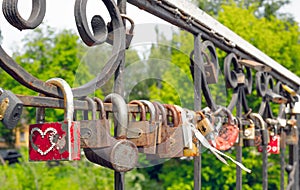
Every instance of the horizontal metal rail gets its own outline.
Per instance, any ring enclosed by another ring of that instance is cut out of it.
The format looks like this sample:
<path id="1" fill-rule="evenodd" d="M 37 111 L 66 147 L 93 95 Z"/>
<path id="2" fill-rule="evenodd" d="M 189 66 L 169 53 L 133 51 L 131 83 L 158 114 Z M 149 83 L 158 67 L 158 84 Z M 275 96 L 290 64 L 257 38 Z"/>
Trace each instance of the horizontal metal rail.
<path id="1" fill-rule="evenodd" d="M 232 52 L 241 57 L 241 58 L 252 59 L 272 68 L 272 69 L 269 73 L 275 78 L 292 87 L 295 91 L 299 92 L 300 82 L 300 78 L 277 62 L 255 47 L 209 15 L 187 0 L 128 0 L 128 2 L 164 20 L 185 30 L 194 34 L 201 34 L 203 39 L 212 41 L 217 47 L 227 52 Z"/>

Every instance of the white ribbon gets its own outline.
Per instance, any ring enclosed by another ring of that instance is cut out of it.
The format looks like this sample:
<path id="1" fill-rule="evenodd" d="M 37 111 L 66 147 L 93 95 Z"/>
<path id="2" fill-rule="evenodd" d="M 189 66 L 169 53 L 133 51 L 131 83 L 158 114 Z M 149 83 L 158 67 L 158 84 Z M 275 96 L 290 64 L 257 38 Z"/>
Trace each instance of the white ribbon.
<path id="1" fill-rule="evenodd" d="M 247 168 L 241 163 L 235 160 L 229 156 L 218 150 L 210 145 L 210 144 L 206 139 L 196 128 L 191 122 L 190 125 L 190 126 L 195 135 L 196 138 L 200 141 L 202 145 L 208 149 L 222 162 L 227 165 L 228 165 L 227 161 L 221 156 L 223 156 L 229 159 L 243 170 L 249 173 L 251 173 L 251 170 Z"/>

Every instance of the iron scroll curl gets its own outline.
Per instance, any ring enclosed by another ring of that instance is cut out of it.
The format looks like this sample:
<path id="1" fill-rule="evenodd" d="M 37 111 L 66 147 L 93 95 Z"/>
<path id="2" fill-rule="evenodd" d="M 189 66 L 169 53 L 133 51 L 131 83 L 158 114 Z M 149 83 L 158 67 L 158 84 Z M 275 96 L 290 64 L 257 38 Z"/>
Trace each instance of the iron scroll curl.
<path id="1" fill-rule="evenodd" d="M 33 29 L 39 26 L 42 22 L 45 16 L 46 10 L 46 0 L 32 0 L 32 10 L 30 16 L 28 20 L 23 19 L 18 10 L 18 0 L 3 0 L 2 6 L 2 10 L 5 17 L 8 22 L 13 26 L 20 30 L 29 29 Z"/>
<path id="2" fill-rule="evenodd" d="M 102 0 L 109 12 L 113 29 L 113 36 L 121 40 L 115 40 L 112 49 L 112 53 L 110 58 L 101 71 L 93 80 L 79 87 L 72 89 L 74 97 L 83 97 L 89 95 L 102 86 L 112 77 L 124 57 L 125 45 L 125 28 L 119 11 L 117 6 L 113 0 Z M 48 84 L 33 76 L 22 67 L 10 56 L 6 52 L 0 45 L 0 67 L 21 84 L 30 89 L 48 96 L 63 98 L 62 94 L 56 86 Z M 20 16 L 17 10 L 17 0 L 3 0 L 3 13 L 10 24 L 19 29 L 33 29 L 40 25 L 44 17 L 46 6 L 45 0 L 33 0 L 33 5 L 31 15 L 28 21 L 23 20 Z M 94 27 L 96 36 L 90 36 L 93 40 L 97 40 L 99 36 L 96 34 L 101 32 L 99 28 Z M 81 8 L 82 11 L 75 11 L 75 17 L 81 15 L 83 19 L 85 14 Z M 87 27 L 87 21 L 75 19 L 77 23 L 77 26 L 84 23 Z M 86 35 L 87 29 L 83 30 L 78 28 L 81 37 Z M 88 0 L 76 0 L 76 4 L 86 3 Z M 95 42 L 94 45 L 99 44 L 105 41 L 102 39 Z M 99 15 L 93 17 L 99 20 Z M 84 43 L 87 40 L 83 39 Z"/>

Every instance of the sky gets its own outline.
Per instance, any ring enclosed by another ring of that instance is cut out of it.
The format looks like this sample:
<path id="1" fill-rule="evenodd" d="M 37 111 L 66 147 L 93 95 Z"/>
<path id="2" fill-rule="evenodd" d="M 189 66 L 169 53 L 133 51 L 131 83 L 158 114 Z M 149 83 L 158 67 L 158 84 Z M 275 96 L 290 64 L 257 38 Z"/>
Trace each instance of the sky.
<path id="1" fill-rule="evenodd" d="M 44 21 L 46 24 L 59 30 L 66 29 L 73 29 L 77 32 L 74 16 L 74 12 L 73 7 L 75 0 L 51 0 L 47 1 L 46 15 Z M 3 47 L 10 55 L 12 51 L 18 49 L 15 47 L 21 48 L 22 44 L 21 39 L 31 31 L 20 31 L 12 26 L 7 22 L 2 14 L 0 14 L 0 28 L 2 33 L 3 39 Z M 156 17 L 129 4 L 128 5 L 127 9 L 128 16 L 134 19 L 135 24 L 154 23 L 160 24 L 160 26 L 169 26 L 168 23 Z M 105 10 L 104 5 L 101 0 L 89 0 L 87 7 L 88 11 L 87 15 L 89 20 L 93 15 L 98 14 L 101 9 L 101 15 L 108 19 L 108 12 Z M 290 13 L 295 16 L 296 21 L 300 23 L 300 0 L 291 0 L 291 4 L 283 8 L 281 12 L 286 12 Z M 21 0 L 18 5 L 21 15 L 25 18 L 29 17 L 30 12 L 31 8 L 31 0 Z M 156 38 L 151 33 L 155 34 L 154 28 L 152 28 L 152 31 L 146 31 L 150 41 L 155 40 L 150 37 Z"/>

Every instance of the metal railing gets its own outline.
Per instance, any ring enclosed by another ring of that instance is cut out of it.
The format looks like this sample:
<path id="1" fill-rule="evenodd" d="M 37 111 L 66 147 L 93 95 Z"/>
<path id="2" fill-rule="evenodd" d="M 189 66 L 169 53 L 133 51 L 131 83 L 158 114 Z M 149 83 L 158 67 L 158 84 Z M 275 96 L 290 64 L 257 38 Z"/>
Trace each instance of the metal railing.
<path id="1" fill-rule="evenodd" d="M 282 120 L 298 118 L 297 107 L 300 78 L 259 50 L 188 1 L 180 0 L 118 0 L 117 4 L 112 0 L 103 0 L 111 18 L 111 23 L 107 26 L 114 29 L 112 33 L 113 37 L 110 41 L 113 45 L 113 52 L 111 57 L 97 77 L 84 85 L 71 89 L 75 98 L 81 98 L 93 93 L 95 89 L 102 87 L 114 75 L 115 79 L 114 92 L 120 94 L 124 94 L 124 81 L 123 77 L 125 64 L 126 48 L 130 43 L 130 38 L 126 33 L 124 22 L 126 18 L 126 6 L 127 2 L 163 19 L 172 24 L 194 35 L 194 56 L 191 60 L 191 71 L 194 81 L 194 111 L 202 110 L 201 100 L 203 95 L 211 110 L 216 111 L 218 106 L 213 99 L 208 84 L 208 79 L 205 73 L 204 59 L 206 59 L 204 50 L 208 49 L 213 56 L 215 52 L 215 46 L 228 53 L 224 63 L 224 73 L 227 86 L 233 89 L 232 98 L 227 108 L 231 111 L 236 110 L 235 118 L 241 118 L 251 113 L 251 109 L 248 105 L 246 95 L 252 95 L 253 81 L 252 77 L 254 72 L 256 73 L 256 92 L 263 98 L 260 108 L 257 112 L 262 116 L 268 127 L 281 126 L 281 134 L 285 133 L 284 128 L 280 122 Z M 46 83 L 34 77 L 17 63 L 0 46 L 0 67 L 9 74 L 22 85 L 46 96 L 42 97 L 17 95 L 25 106 L 34 107 L 63 108 L 63 95 L 57 86 Z M 89 46 L 103 43 L 112 36 L 107 35 L 107 31 L 102 29 L 107 27 L 106 23 L 101 22 L 101 16 L 93 17 L 94 21 L 99 25 L 92 25 L 94 35 L 88 27 L 86 15 L 86 6 L 87 0 L 76 0 L 75 7 L 75 17 L 78 30 L 83 41 Z M 36 28 L 42 23 L 46 9 L 46 0 L 33 0 L 33 8 L 30 18 L 26 21 L 18 14 L 17 1 L 3 0 L 3 12 L 8 22 L 19 30 Z M 286 164 L 289 180 L 287 189 L 299 189 L 299 151 L 298 144 L 289 144 L 289 162 L 285 163 L 285 142 L 281 149 L 281 189 L 284 189 L 284 176 Z M 195 156 L 194 161 L 194 189 L 201 189 L 201 156 Z M 243 122 L 239 123 L 240 131 L 239 142 L 236 146 L 236 161 L 242 162 L 243 136 L 242 131 Z M 263 155 L 263 189 L 267 189 L 268 182 L 267 163 L 268 157 L 265 149 Z M 124 189 L 124 173 L 115 171 L 115 189 Z M 87 110 L 92 109 L 86 101 L 76 100 L 74 104 L 75 110 Z M 241 167 L 236 167 L 236 189 L 242 189 L 242 174 Z M 273 102 L 281 105 L 279 115 L 274 117 L 271 106 Z M 130 106 L 129 112 L 138 112 L 137 106 Z M 113 111 L 111 104 L 105 104 L 105 110 Z M 288 105 L 290 113 L 289 119 L 284 113 Z"/>

